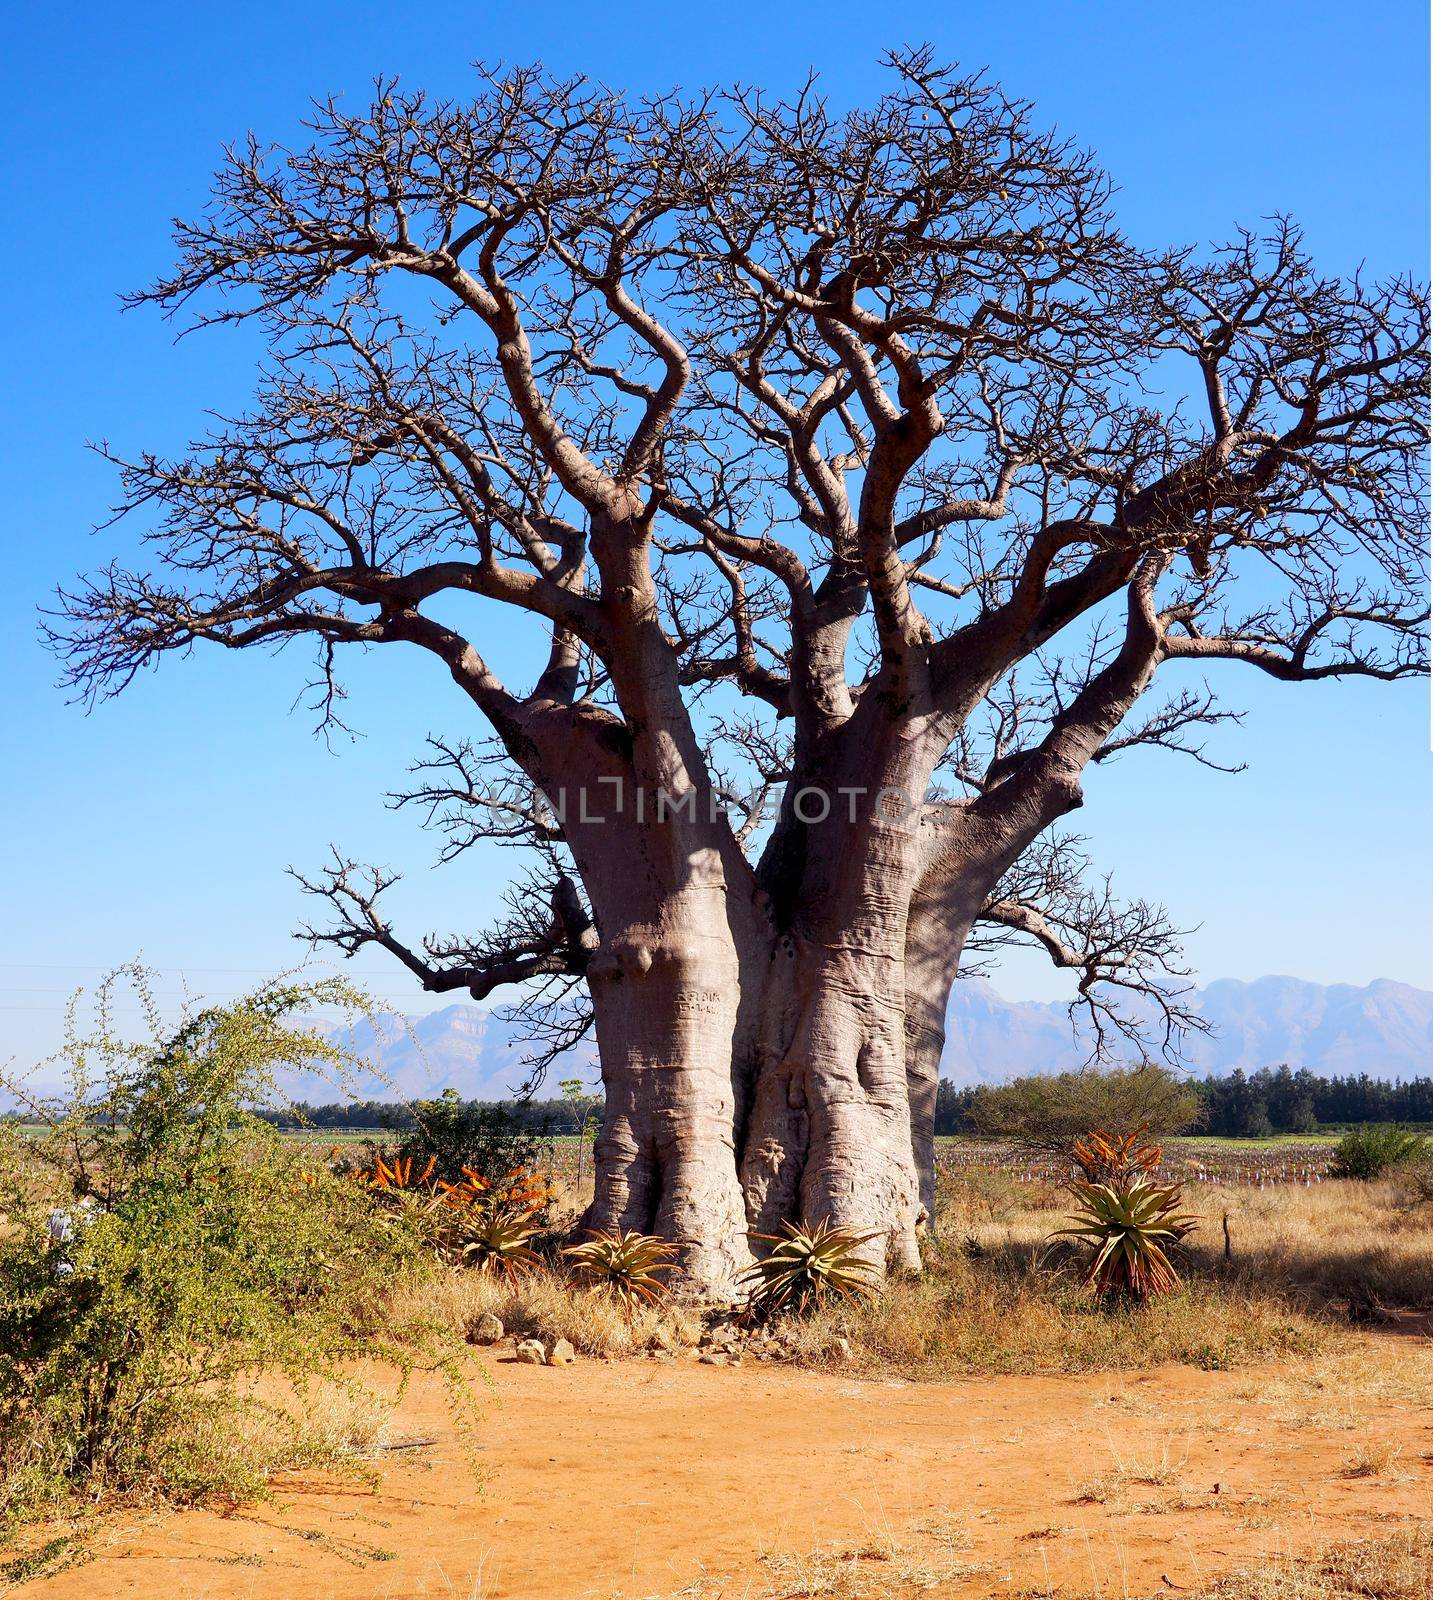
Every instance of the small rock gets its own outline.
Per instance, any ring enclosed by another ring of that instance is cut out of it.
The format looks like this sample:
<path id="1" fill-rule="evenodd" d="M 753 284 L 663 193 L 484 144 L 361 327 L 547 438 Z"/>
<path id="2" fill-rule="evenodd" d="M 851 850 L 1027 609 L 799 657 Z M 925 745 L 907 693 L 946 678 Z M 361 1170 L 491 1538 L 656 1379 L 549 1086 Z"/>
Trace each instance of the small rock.
<path id="1" fill-rule="evenodd" d="M 538 1339 L 521 1339 L 515 1343 L 515 1358 L 519 1363 L 541 1365 L 546 1364 L 547 1354 L 544 1344 Z"/>
<path id="2" fill-rule="evenodd" d="M 485 1312 L 477 1317 L 469 1320 L 465 1327 L 464 1334 L 466 1341 L 474 1345 L 485 1346 L 495 1345 L 503 1339 L 505 1331 L 502 1321 L 493 1312 Z"/>
<path id="3" fill-rule="evenodd" d="M 727 1358 L 724 1354 L 711 1350 L 707 1350 L 698 1357 L 701 1364 L 716 1365 L 727 1365 Z"/>
<path id="4" fill-rule="evenodd" d="M 546 1358 L 547 1364 L 553 1366 L 572 1364 L 576 1359 L 576 1352 L 572 1343 L 564 1338 L 559 1338 L 554 1343 Z"/>

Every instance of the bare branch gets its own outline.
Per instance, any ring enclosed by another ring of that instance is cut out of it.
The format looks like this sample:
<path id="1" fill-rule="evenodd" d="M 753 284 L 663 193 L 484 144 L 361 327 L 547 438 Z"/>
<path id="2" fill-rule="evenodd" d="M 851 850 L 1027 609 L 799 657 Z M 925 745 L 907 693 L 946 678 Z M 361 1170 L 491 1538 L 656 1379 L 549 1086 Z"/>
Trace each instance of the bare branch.
<path id="1" fill-rule="evenodd" d="M 1088 882 L 1089 862 L 1075 837 L 1055 836 L 1041 841 L 1006 874 L 979 910 L 970 949 L 991 949 L 1014 938 L 1043 948 L 1055 966 L 1078 974 L 1077 999 L 1071 1003 L 1071 1017 L 1082 1011 L 1090 1023 L 1096 1057 L 1104 1058 L 1121 1042 L 1146 1050 L 1153 1016 L 1158 1049 L 1171 1061 L 1179 1060 L 1185 1034 L 1208 1032 L 1208 1023 L 1185 1003 L 1190 988 L 1178 982 L 1190 975 L 1180 959 L 1181 935 L 1162 909 L 1140 900 L 1125 904 L 1114 898 L 1109 879 Z M 1120 1006 L 1121 997 L 1146 1002 L 1133 1009 Z"/>
<path id="2" fill-rule="evenodd" d="M 580 977 L 597 942 L 592 921 L 571 878 L 562 873 L 547 885 L 527 884 L 528 893 L 511 892 L 508 917 L 486 936 L 477 940 L 425 938 L 419 951 L 397 939 L 376 903 L 398 878 L 347 859 L 334 850 L 332 864 L 312 879 L 290 869 L 303 890 L 328 902 L 335 916 L 335 925 L 325 930 L 307 924 L 298 935 L 314 947 L 333 946 L 349 958 L 370 944 L 383 948 L 419 979 L 426 992 L 443 993 L 465 988 L 474 1000 L 484 999 L 497 988 L 552 976 Z M 536 909 L 545 890 L 548 910 Z"/>

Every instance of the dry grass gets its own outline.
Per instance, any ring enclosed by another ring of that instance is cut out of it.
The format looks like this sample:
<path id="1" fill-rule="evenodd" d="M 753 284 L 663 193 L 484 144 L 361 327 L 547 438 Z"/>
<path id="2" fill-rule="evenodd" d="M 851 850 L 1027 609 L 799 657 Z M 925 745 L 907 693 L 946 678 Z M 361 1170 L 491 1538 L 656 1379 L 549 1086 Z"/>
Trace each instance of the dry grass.
<path id="1" fill-rule="evenodd" d="M 815 1316 L 799 1326 L 793 1354 L 812 1364 L 831 1363 L 835 1339 L 842 1335 L 852 1345 L 857 1362 L 923 1376 L 1131 1370 L 1174 1362 L 1219 1370 L 1279 1356 L 1311 1356 L 1326 1348 L 1334 1334 L 1318 1322 L 1272 1298 L 1236 1288 L 1193 1283 L 1181 1293 L 1140 1308 L 1102 1308 L 1070 1279 L 1056 1280 L 1028 1265 L 953 1264 L 937 1266 L 919 1282 L 895 1284 L 880 1302 L 868 1308 L 833 1310 Z"/>
<path id="2" fill-rule="evenodd" d="M 537 1337 L 547 1341 L 566 1338 L 580 1354 L 590 1356 L 623 1356 L 651 1350 L 677 1350 L 696 1343 L 702 1332 L 701 1318 L 693 1308 L 675 1302 L 660 1309 L 638 1309 L 630 1321 L 616 1298 L 600 1289 L 580 1286 L 555 1273 L 541 1272 L 511 1282 L 469 1270 L 451 1270 L 405 1288 L 393 1310 L 396 1319 L 432 1317 L 448 1327 L 463 1330 L 486 1311 L 499 1316 L 508 1335 Z"/>
<path id="3" fill-rule="evenodd" d="M 954 1581 L 990 1572 L 989 1564 L 958 1559 L 914 1545 L 874 1540 L 854 1547 L 839 1547 L 800 1554 L 767 1555 L 763 1557 L 763 1600 L 864 1600 L 880 1595 L 907 1595 L 938 1591 Z"/>
<path id="4" fill-rule="evenodd" d="M 1274 1286 L 1287 1301 L 1301 1307 L 1343 1306 L 1353 1299 L 1365 1304 L 1433 1310 L 1433 1206 L 1409 1204 L 1406 1187 L 1397 1178 L 1379 1182 L 1329 1181 L 1309 1187 L 1282 1184 L 1268 1188 L 1187 1186 L 1187 1208 L 1201 1216 L 1202 1226 L 1191 1239 L 1190 1262 L 1192 1274 L 1242 1283 L 1262 1291 Z M 995 1174 L 944 1175 L 939 1210 L 943 1238 L 981 1252 L 1006 1255 L 1037 1252 L 1055 1224 L 1053 1218 L 1069 1209 L 1068 1198 L 1056 1187 Z M 1221 1218 L 1227 1213 L 1234 1260 L 1224 1262 Z"/>
<path id="5" fill-rule="evenodd" d="M 990 1564 L 961 1557 L 968 1542 L 963 1520 L 947 1516 L 927 1520 L 900 1536 L 884 1523 L 860 1539 L 804 1551 L 768 1551 L 759 1557 L 759 1575 L 739 1582 L 726 1575 L 709 1575 L 669 1595 L 665 1600 L 720 1600 L 738 1594 L 763 1600 L 864 1600 L 949 1592 L 949 1584 L 991 1572 Z"/>
<path id="6" fill-rule="evenodd" d="M 1308 1430 L 1326 1433 L 1351 1432 L 1366 1427 L 1369 1406 L 1424 1407 L 1433 1388 L 1433 1343 L 1426 1339 L 1384 1337 L 1347 1340 L 1326 1351 L 1317 1361 L 1259 1373 L 1257 1380 L 1234 1390 L 1233 1399 L 1267 1407 L 1270 1418 L 1282 1431 Z"/>
<path id="7" fill-rule="evenodd" d="M 1139 1486 L 1159 1487 L 1171 1484 L 1177 1476 L 1177 1470 L 1170 1460 L 1166 1446 L 1158 1456 L 1141 1456 L 1137 1454 L 1124 1457 L 1117 1455 L 1111 1469 L 1077 1486 L 1075 1498 L 1080 1503 L 1107 1505 L 1122 1502 L 1132 1488 Z"/>
<path id="8" fill-rule="evenodd" d="M 883 1534 L 852 1546 L 837 1546 L 796 1554 L 762 1556 L 762 1577 L 735 1590 L 729 1577 L 706 1577 L 668 1596 L 666 1600 L 716 1600 L 734 1593 L 769 1600 L 902 1600 L 927 1592 L 949 1593 L 947 1585 L 992 1571 L 988 1564 L 958 1560 L 949 1552 Z M 1185 1591 L 1189 1600 L 1429 1600 L 1433 1595 L 1433 1528 L 1405 1530 L 1383 1539 L 1341 1542 L 1311 1556 L 1282 1555 L 1217 1578 L 1205 1588 Z M 1108 1600 L 1112 1591 L 1134 1598 L 1126 1588 L 1078 1596 L 1068 1589 L 1017 1590 L 1024 1600 L 1046 1600 L 1056 1592 L 1066 1600 Z"/>
<path id="9" fill-rule="evenodd" d="M 1290 1298 L 1312 1305 L 1349 1306 L 1375 1315 L 1380 1308 L 1433 1309 L 1433 1206 L 1409 1203 L 1407 1187 L 1399 1177 L 1377 1182 L 1331 1181 L 1306 1189 L 1297 1186 L 1220 1190 L 1217 1202 L 1207 1188 L 1197 1197 L 1210 1218 L 1194 1257 L 1205 1271 L 1219 1266 L 1219 1213 L 1229 1212 L 1235 1272 L 1246 1280 L 1277 1283 Z"/>
<path id="10" fill-rule="evenodd" d="M 892 1283 L 878 1303 L 827 1309 L 786 1327 L 783 1355 L 809 1365 L 838 1365 L 924 1376 L 1135 1370 L 1172 1362 L 1221 1370 L 1277 1358 L 1334 1357 L 1349 1346 L 1352 1325 L 1433 1305 L 1433 1211 L 1405 1206 L 1396 1184 L 1327 1183 L 1311 1188 L 1191 1190 L 1205 1221 L 1187 1263 L 1183 1291 L 1140 1308 L 1101 1307 L 1080 1285 L 1066 1258 L 1047 1252 L 1046 1241 L 1063 1216 L 1067 1198 L 1053 1185 L 1019 1182 L 1003 1173 L 944 1175 L 938 1229 L 923 1278 Z M 697 1312 L 679 1305 L 639 1313 L 630 1324 L 614 1299 L 545 1273 L 512 1284 L 460 1271 L 407 1291 L 415 1303 L 394 1308 L 399 1316 L 431 1317 L 459 1329 L 485 1310 L 500 1316 L 508 1333 L 567 1339 L 588 1357 L 675 1352 L 694 1346 L 702 1329 Z M 1233 1263 L 1224 1261 L 1220 1217 L 1227 1209 L 1234 1252 Z"/>
<path id="11" fill-rule="evenodd" d="M 1349 1478 L 1366 1478 L 1383 1476 L 1389 1474 L 1399 1459 L 1401 1452 L 1397 1445 L 1387 1440 L 1371 1440 L 1360 1443 L 1343 1462 L 1343 1475 Z"/>
<path id="12" fill-rule="evenodd" d="M 1190 1600 L 1428 1600 L 1433 1594 L 1433 1527 L 1402 1531 L 1386 1539 L 1338 1543 L 1313 1558 L 1285 1558 L 1223 1577 L 1197 1594 L 1191 1594 Z"/>

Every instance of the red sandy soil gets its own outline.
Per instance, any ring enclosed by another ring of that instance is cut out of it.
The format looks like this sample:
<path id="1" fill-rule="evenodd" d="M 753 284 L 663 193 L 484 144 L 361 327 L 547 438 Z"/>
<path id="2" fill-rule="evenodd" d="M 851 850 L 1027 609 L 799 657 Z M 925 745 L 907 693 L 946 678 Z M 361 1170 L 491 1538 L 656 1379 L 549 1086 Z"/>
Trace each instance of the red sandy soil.
<path id="1" fill-rule="evenodd" d="M 1216 1374 L 1174 1367 L 1141 1374 L 976 1379 L 933 1384 L 817 1373 L 751 1362 L 737 1368 L 637 1360 L 549 1369 L 518 1365 L 498 1353 L 479 1433 L 480 1484 L 466 1467 L 437 1381 L 416 1382 L 389 1431 L 390 1440 L 436 1439 L 434 1446 L 383 1452 L 377 1487 L 289 1481 L 275 1504 L 233 1513 L 193 1512 L 120 1520 L 97 1540 L 93 1560 L 22 1587 L 35 1600 L 105 1597 L 320 1600 L 355 1594 L 469 1600 L 633 1600 L 682 1592 L 701 1597 L 1075 1594 L 1125 1597 L 1196 1587 L 1221 1572 L 1350 1538 L 1380 1538 L 1433 1513 L 1433 1399 L 1354 1398 L 1292 1366 Z M 1099 1486 L 1120 1466 L 1145 1469 L 1163 1482 Z M 1351 1476 L 1354 1457 L 1366 1447 L 1378 1470 Z M 814 1551 L 826 1559 L 819 1583 L 808 1564 Z"/>

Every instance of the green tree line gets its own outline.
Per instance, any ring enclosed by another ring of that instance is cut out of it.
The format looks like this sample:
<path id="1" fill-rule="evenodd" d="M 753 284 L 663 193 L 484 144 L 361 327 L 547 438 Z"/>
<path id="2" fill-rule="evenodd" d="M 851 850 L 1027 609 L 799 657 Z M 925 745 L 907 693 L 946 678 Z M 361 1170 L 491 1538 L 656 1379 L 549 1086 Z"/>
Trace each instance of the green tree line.
<path id="1" fill-rule="evenodd" d="M 1259 1137 L 1277 1133 L 1307 1133 L 1323 1127 L 1382 1123 L 1433 1124 L 1433 1076 L 1388 1082 L 1363 1074 L 1327 1077 L 1284 1065 L 1273 1068 L 1183 1080 L 1199 1102 L 1198 1131 L 1217 1136 Z M 402 1133 L 415 1128 L 414 1110 L 407 1104 L 372 1099 L 325 1104 L 302 1103 L 262 1114 L 284 1129 L 381 1130 Z M 513 1129 L 542 1135 L 571 1136 L 581 1132 L 585 1113 L 570 1100 L 463 1101 L 469 1113 L 500 1119 Z M 945 1136 L 989 1132 L 993 1123 L 986 1103 L 996 1091 L 988 1086 L 959 1087 L 944 1078 L 938 1088 L 936 1134 Z M 587 1115 L 600 1115 L 600 1095 L 588 1106 Z"/>
<path id="2" fill-rule="evenodd" d="M 1433 1076 L 1383 1082 L 1366 1074 L 1327 1077 L 1282 1065 L 1248 1074 L 1237 1068 L 1232 1074 L 1184 1080 L 1198 1102 L 1198 1111 L 1190 1126 L 1206 1134 L 1234 1137 L 1262 1137 L 1277 1133 L 1311 1133 L 1323 1127 L 1395 1122 L 1414 1124 L 1433 1123 Z M 946 1136 L 990 1131 L 1004 1120 L 992 1102 L 1010 1087 L 975 1086 L 962 1088 L 942 1079 L 937 1094 L 936 1133 Z"/>

